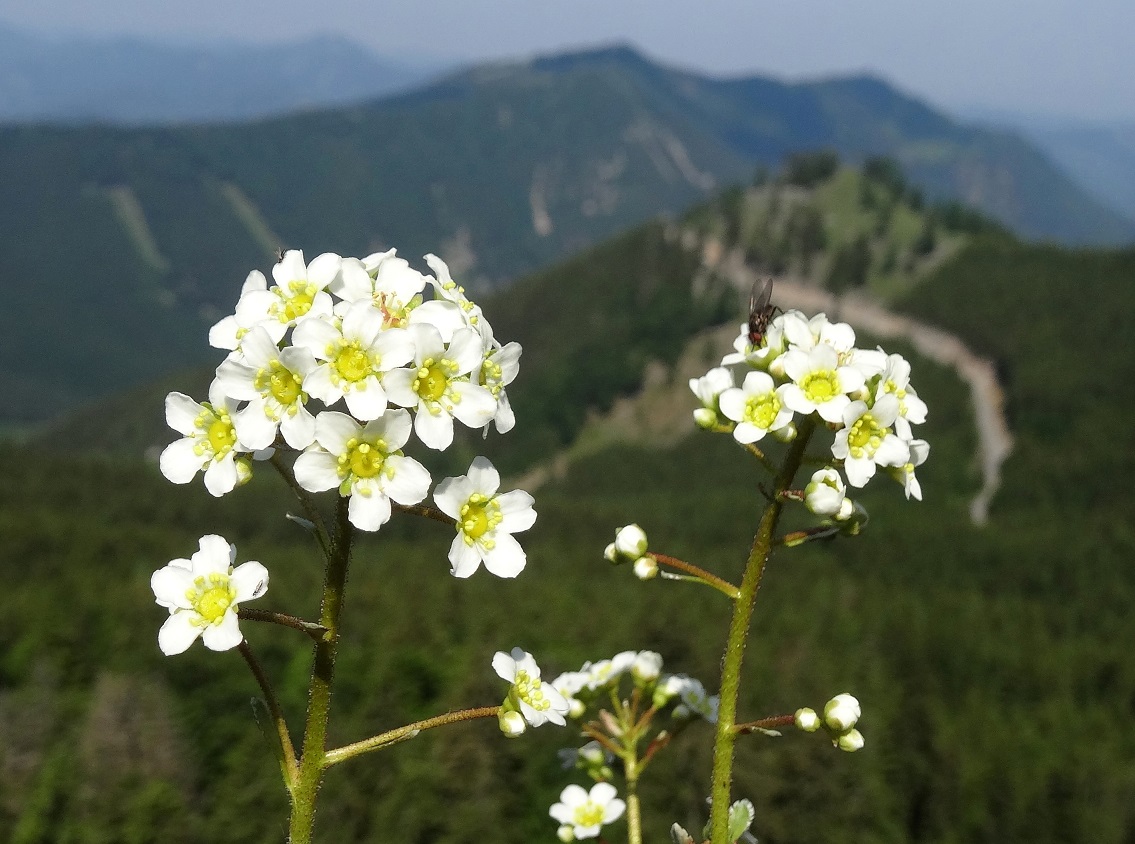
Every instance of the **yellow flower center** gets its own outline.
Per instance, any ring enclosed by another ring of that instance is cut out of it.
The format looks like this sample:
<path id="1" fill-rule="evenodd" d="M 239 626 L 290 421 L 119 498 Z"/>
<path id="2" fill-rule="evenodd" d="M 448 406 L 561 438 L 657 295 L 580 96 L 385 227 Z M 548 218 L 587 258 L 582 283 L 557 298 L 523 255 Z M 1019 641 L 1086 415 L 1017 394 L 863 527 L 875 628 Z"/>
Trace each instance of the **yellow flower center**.
<path id="1" fill-rule="evenodd" d="M 231 418 L 228 413 L 223 411 L 219 413 L 208 403 L 204 403 L 202 412 L 198 415 L 195 421 L 195 427 L 202 432 L 204 441 L 198 439 L 195 447 L 198 453 L 203 453 L 207 449 L 211 451 L 215 459 L 222 457 L 231 450 L 237 439 Z"/>
<path id="2" fill-rule="evenodd" d="M 574 809 L 574 822 L 576 826 L 582 826 L 587 827 L 601 825 L 604 815 L 604 808 L 590 800 Z"/>
<path id="3" fill-rule="evenodd" d="M 283 406 L 292 406 L 297 400 L 306 398 L 302 391 L 302 379 L 297 375 L 289 370 L 278 360 L 273 360 L 267 368 L 258 370 L 254 382 L 256 389 L 262 393 L 267 392 Z"/>
<path id="4" fill-rule="evenodd" d="M 418 370 L 412 386 L 415 392 L 425 401 L 432 402 L 439 400 L 445 393 L 449 383 L 450 375 L 456 368 L 450 361 L 427 359 Z"/>
<path id="5" fill-rule="evenodd" d="M 488 358 L 483 361 L 480 373 L 479 381 L 481 385 L 487 387 L 492 392 L 495 397 L 499 397 L 502 387 L 501 383 L 503 376 L 502 366 Z"/>
<path id="6" fill-rule="evenodd" d="M 236 590 L 232 586 L 229 576 L 218 572 L 196 577 L 192 588 L 185 593 L 194 611 L 200 616 L 202 625 L 219 624 L 228 610 L 233 606 L 236 599 Z"/>
<path id="7" fill-rule="evenodd" d="M 879 425 L 870 413 L 866 413 L 852 424 L 848 436 L 849 451 L 853 457 L 873 456 L 887 433 L 887 429 Z"/>
<path id="8" fill-rule="evenodd" d="M 358 341 L 342 341 L 331 362 L 333 379 L 337 385 L 341 381 L 356 383 L 364 380 L 373 373 L 377 362 L 363 349 Z"/>
<path id="9" fill-rule="evenodd" d="M 823 404 L 841 392 L 836 371 L 831 369 L 815 370 L 806 375 L 800 383 L 800 388 L 807 398 L 814 404 Z"/>
<path id="10" fill-rule="evenodd" d="M 372 298 L 375 306 L 381 313 L 383 317 L 383 328 L 402 328 L 407 326 L 410 312 L 421 300 L 421 296 L 415 296 L 409 303 L 405 304 L 393 293 L 375 291 Z"/>
<path id="11" fill-rule="evenodd" d="M 273 291 L 282 301 L 282 307 L 276 307 L 276 315 L 280 322 L 289 323 L 307 314 L 313 305 L 314 299 L 319 291 L 317 287 L 306 280 L 293 280 L 287 284 L 286 288 L 274 287 Z"/>
<path id="12" fill-rule="evenodd" d="M 466 543 L 471 544 L 496 528 L 503 519 L 499 506 L 495 500 L 486 497 L 479 493 L 474 493 L 460 509 L 460 531 L 465 534 Z M 482 543 L 487 547 L 491 548 L 496 544 L 490 538 Z"/>
<path id="13" fill-rule="evenodd" d="M 344 477 L 348 474 L 361 478 L 371 478 L 376 476 L 382 471 L 385 459 L 388 454 L 384 443 L 381 439 L 371 443 L 353 438 L 347 442 L 347 452 L 338 458 L 340 473 Z"/>
<path id="14" fill-rule="evenodd" d="M 773 423 L 781 409 L 781 402 L 773 391 L 756 396 L 752 396 L 747 399 L 744 415 L 746 421 L 761 429 L 768 430 Z"/>
<path id="15" fill-rule="evenodd" d="M 513 684 L 513 688 L 518 698 L 529 704 L 533 708 L 539 711 L 545 711 L 551 708 L 551 703 L 545 696 L 542 690 L 542 680 L 530 677 L 524 669 L 518 669 Z"/>

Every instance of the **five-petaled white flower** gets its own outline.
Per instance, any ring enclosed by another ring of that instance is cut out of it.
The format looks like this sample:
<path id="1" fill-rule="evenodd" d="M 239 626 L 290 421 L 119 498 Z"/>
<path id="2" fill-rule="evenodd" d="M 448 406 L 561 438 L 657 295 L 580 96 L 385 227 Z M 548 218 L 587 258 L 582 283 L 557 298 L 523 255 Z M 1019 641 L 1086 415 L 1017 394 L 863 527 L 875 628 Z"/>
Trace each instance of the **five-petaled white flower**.
<path id="1" fill-rule="evenodd" d="M 386 375 L 385 384 L 390 401 L 400 406 L 415 409 L 414 430 L 423 443 L 432 449 L 445 450 L 452 442 L 454 433 L 453 422 L 454 417 L 469 427 L 478 428 L 487 424 L 496 414 L 497 403 L 489 389 L 470 382 L 469 375 L 482 361 L 482 341 L 477 332 L 469 328 L 462 328 L 454 332 L 451 342 L 447 346 L 438 330 L 432 325 L 412 325 L 407 329 L 414 343 L 414 369 L 395 369 Z"/>
<path id="2" fill-rule="evenodd" d="M 210 494 L 219 497 L 231 491 L 250 476 L 249 461 L 251 448 L 239 440 L 232 420 L 239 402 L 226 396 L 216 380 L 210 388 L 210 402 L 200 403 L 179 392 L 168 393 L 165 403 L 166 424 L 185 436 L 167 446 L 160 455 L 159 464 L 162 474 L 173 483 L 182 484 L 190 482 L 197 472 L 204 470 L 204 483 Z"/>
<path id="3" fill-rule="evenodd" d="M 731 387 L 720 394 L 720 411 L 728 418 L 738 423 L 733 432 L 734 437 L 739 443 L 746 444 L 758 441 L 767 433 L 782 428 L 792 420 L 793 412 L 787 404 L 786 395 L 791 385 L 776 386 L 771 376 L 764 372 L 754 371 L 747 374 L 741 388 Z"/>
<path id="4" fill-rule="evenodd" d="M 908 441 L 913 439 L 911 424 L 923 424 L 927 415 L 927 406 L 918 396 L 909 383 L 911 370 L 910 364 L 901 355 L 892 354 L 886 357 L 885 367 L 882 371 L 875 392 L 875 402 L 887 394 L 893 394 L 899 401 L 898 416 L 895 421 L 895 429 L 900 438 Z"/>
<path id="5" fill-rule="evenodd" d="M 247 406 L 233 415 L 233 422 L 238 438 L 252 449 L 264 449 L 272 445 L 278 429 L 291 447 L 303 450 L 314 440 L 315 423 L 312 414 L 304 407 L 309 397 L 304 388 L 304 380 L 316 366 L 316 360 L 306 348 L 292 346 L 280 350 L 262 323 L 246 333 L 239 352 L 223 362 L 217 370 L 217 379 L 226 396 L 241 401 L 248 401 Z"/>
<path id="6" fill-rule="evenodd" d="M 403 455 L 400 450 L 409 438 L 411 427 L 409 413 L 396 408 L 364 426 L 346 414 L 333 411 L 322 411 L 316 419 L 316 443 L 297 458 L 294 469 L 297 482 L 308 491 L 319 492 L 337 488 L 341 496 L 350 496 L 348 516 L 351 523 L 360 530 L 377 531 L 391 516 L 391 500 L 404 505 L 417 504 L 427 496 L 431 480 L 429 473 L 418 461 Z"/>
<path id="7" fill-rule="evenodd" d="M 496 342 L 487 321 L 482 320 L 483 359 L 481 363 L 471 374 L 471 381 L 479 384 L 490 391 L 497 403 L 493 421 L 498 432 L 503 434 L 511 430 L 515 425 L 515 416 L 504 388 L 514 381 L 519 372 L 519 360 L 523 349 L 519 343 L 511 342 L 503 346 Z"/>
<path id="8" fill-rule="evenodd" d="M 877 466 L 888 467 L 901 467 L 908 463 L 910 458 L 910 446 L 890 430 L 898 415 L 898 399 L 892 394 L 886 394 L 869 408 L 864 401 L 856 401 L 848 404 L 842 414 L 843 428 L 837 432 L 832 447 L 833 456 L 844 461 L 844 470 L 849 483 L 856 488 L 863 487 L 875 473 Z"/>
<path id="9" fill-rule="evenodd" d="M 855 367 L 840 364 L 839 353 L 834 347 L 825 343 L 819 343 L 808 350 L 791 349 L 783 355 L 783 365 L 785 373 L 794 382 L 786 385 L 781 396 L 784 403 L 793 410 L 806 415 L 816 411 L 825 422 L 839 422 L 850 401 L 848 394 L 861 389 L 865 382 L 864 374 Z"/>
<path id="10" fill-rule="evenodd" d="M 483 561 L 487 570 L 500 577 L 514 577 L 524 568 L 526 561 L 525 552 L 511 534 L 529 529 L 536 519 L 532 496 L 521 489 L 499 494 L 500 475 L 486 458 L 478 456 L 473 460 L 467 475 L 444 479 L 436 488 L 434 498 L 440 510 L 455 519 L 458 532 L 451 545 L 449 555 L 453 575 L 463 578 L 470 576 Z"/>
<path id="11" fill-rule="evenodd" d="M 503 706 L 506 712 L 519 712 L 529 725 L 537 727 L 547 722 L 562 726 L 566 723 L 564 716 L 569 712 L 569 702 L 551 684 L 542 682 L 540 678 L 540 670 L 532 655 L 519 648 L 512 648 L 511 655 L 498 651 L 494 656 L 492 665 L 498 676 L 512 684 Z"/>
<path id="12" fill-rule="evenodd" d="M 607 781 L 594 784 L 588 792 L 576 784 L 567 785 L 561 793 L 559 802 L 550 807 L 549 813 L 552 818 L 571 830 L 574 839 L 598 838 L 602 826 L 612 823 L 622 816 L 626 807 L 625 801 L 617 797 L 617 789 Z M 561 835 L 561 840 L 572 840 Z"/>
<path id="13" fill-rule="evenodd" d="M 260 273 L 250 274 L 238 302 L 236 321 L 239 327 L 250 327 L 262 321 L 270 321 L 285 327 L 299 324 L 310 318 L 331 317 L 334 303 L 326 289 L 340 272 L 342 259 L 334 253 L 323 253 L 305 265 L 302 251 L 289 249 L 271 270 L 275 285 L 268 289 L 265 277 Z"/>
<path id="14" fill-rule="evenodd" d="M 198 551 L 189 559 L 175 559 L 151 576 L 151 585 L 157 603 L 169 610 L 169 616 L 159 631 L 158 640 L 160 648 L 165 655 L 181 654 L 200 636 L 207 648 L 218 651 L 232 649 L 244 640 L 239 628 L 237 612 L 240 603 L 261 597 L 266 591 L 269 578 L 267 570 L 260 562 L 248 561 L 234 568 L 236 549 L 221 536 L 207 535 L 200 538 Z"/>
<path id="15" fill-rule="evenodd" d="M 308 349 L 320 364 L 305 378 L 305 390 L 329 406 L 344 398 L 352 415 L 363 421 L 377 419 L 387 409 L 387 395 L 382 382 L 390 376 L 390 371 L 409 363 L 414 353 L 411 337 L 404 329 L 384 328 L 382 313 L 368 302 L 353 304 L 341 319 L 309 319 L 295 329 L 293 343 Z"/>

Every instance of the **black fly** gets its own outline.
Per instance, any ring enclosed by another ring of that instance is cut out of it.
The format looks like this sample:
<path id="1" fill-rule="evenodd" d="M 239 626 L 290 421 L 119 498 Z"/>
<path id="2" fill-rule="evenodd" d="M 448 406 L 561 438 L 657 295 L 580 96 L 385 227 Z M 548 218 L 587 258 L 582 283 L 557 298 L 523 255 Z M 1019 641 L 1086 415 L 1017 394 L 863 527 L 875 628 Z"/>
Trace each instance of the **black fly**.
<path id="1" fill-rule="evenodd" d="M 776 308 L 771 303 L 771 296 L 773 284 L 773 279 L 769 278 L 764 281 L 762 287 L 760 280 L 755 281 L 751 292 L 748 325 L 748 333 L 750 345 L 755 348 L 760 345 L 771 318 Z"/>

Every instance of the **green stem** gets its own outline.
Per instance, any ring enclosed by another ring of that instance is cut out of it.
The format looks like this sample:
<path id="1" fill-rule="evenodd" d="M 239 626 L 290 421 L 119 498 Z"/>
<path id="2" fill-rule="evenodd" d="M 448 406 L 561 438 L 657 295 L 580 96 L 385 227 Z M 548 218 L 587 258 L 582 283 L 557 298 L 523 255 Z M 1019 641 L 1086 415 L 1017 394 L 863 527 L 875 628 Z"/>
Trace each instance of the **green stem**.
<path id="1" fill-rule="evenodd" d="M 667 555 L 652 552 L 647 555 L 660 564 L 683 571 L 690 575 L 694 580 L 701 581 L 723 593 L 728 597 L 734 600 L 738 597 L 739 591 L 737 587 L 697 566 Z"/>
<path id="2" fill-rule="evenodd" d="M 349 498 L 343 497 L 338 501 L 336 533 L 327 558 L 320 622 L 327 631 L 314 647 L 314 660 L 302 751 L 297 782 L 293 794 L 293 803 L 289 829 L 289 844 L 309 844 L 312 837 L 317 795 L 325 768 L 327 727 L 329 718 L 335 658 L 340 634 L 339 622 L 342 609 L 344 588 L 353 540 L 352 527 L 348 519 Z"/>
<path id="3" fill-rule="evenodd" d="M 424 730 L 445 725 L 479 718 L 498 717 L 501 706 L 491 706 L 451 712 L 409 724 L 327 752 L 324 758 L 325 767 L 329 767 L 351 758 L 413 737 Z"/>
<path id="4" fill-rule="evenodd" d="M 322 625 L 304 620 L 294 616 L 276 612 L 240 607 L 238 611 L 238 617 L 243 620 L 256 621 L 274 623 L 301 631 L 318 641 L 325 635 L 326 630 Z"/>
<path id="5" fill-rule="evenodd" d="M 728 813 L 731 802 L 731 788 L 737 703 L 740 687 L 740 677 L 745 648 L 750 628 L 755 599 L 773 542 L 774 533 L 783 505 L 780 493 L 789 488 L 800 466 L 815 425 L 810 417 L 800 425 L 797 438 L 793 441 L 776 476 L 774 493 L 761 518 L 751 549 L 734 609 L 723 657 L 719 710 L 714 745 L 710 826 L 712 844 L 728 844 Z"/>
<path id="6" fill-rule="evenodd" d="M 626 810 L 628 826 L 628 844 L 642 844 L 641 809 L 637 788 L 639 769 L 635 750 L 632 746 L 624 758 L 624 763 L 626 787 Z"/>
<path id="7" fill-rule="evenodd" d="M 248 665 L 259 685 L 278 734 L 280 748 L 282 772 L 289 795 L 293 791 L 298 773 L 297 760 L 281 705 L 263 668 L 253 653 L 247 641 L 242 641 L 237 647 Z"/>

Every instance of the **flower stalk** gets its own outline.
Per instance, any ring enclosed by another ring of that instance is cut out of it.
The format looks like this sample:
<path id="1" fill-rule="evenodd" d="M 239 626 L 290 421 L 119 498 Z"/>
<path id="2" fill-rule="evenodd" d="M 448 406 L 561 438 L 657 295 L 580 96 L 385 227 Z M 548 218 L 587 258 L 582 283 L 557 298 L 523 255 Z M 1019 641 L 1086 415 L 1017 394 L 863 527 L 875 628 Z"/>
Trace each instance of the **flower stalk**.
<path id="1" fill-rule="evenodd" d="M 799 468 L 815 426 L 814 419 L 806 418 L 799 426 L 798 436 L 790 445 L 774 483 L 774 492 L 762 516 L 751 549 L 740 587 L 740 594 L 736 600 L 724 652 L 718 718 L 715 736 L 711 794 L 712 801 L 710 822 L 711 840 L 714 844 L 732 844 L 728 839 L 729 817 L 737 705 L 740 686 L 740 674 L 756 596 L 769 555 L 773 547 L 775 530 L 783 508 L 782 491 L 789 489 Z"/>

